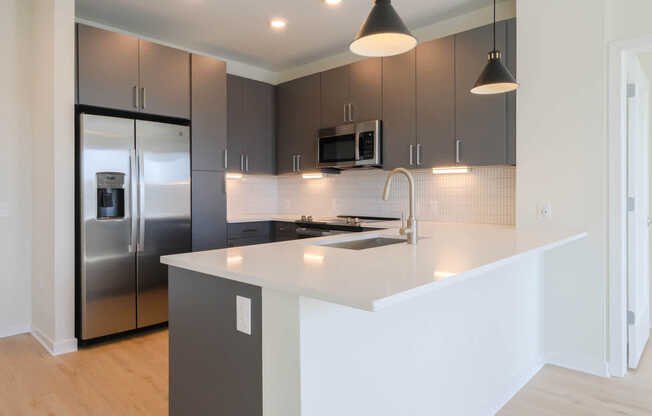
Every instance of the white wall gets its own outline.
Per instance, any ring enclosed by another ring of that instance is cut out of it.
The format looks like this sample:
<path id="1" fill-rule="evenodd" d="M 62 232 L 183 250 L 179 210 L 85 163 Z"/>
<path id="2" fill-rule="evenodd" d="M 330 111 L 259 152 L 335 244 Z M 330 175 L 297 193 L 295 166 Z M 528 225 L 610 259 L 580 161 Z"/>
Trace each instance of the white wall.
<path id="1" fill-rule="evenodd" d="M 31 319 L 30 277 L 31 273 L 31 239 L 32 235 L 31 218 L 31 161 L 32 143 L 30 117 L 30 72 L 25 70 L 31 68 L 31 57 L 29 53 L 31 37 L 31 3 L 23 0 L 13 0 L 0 3 L 0 49 L 3 60 L 0 70 L 0 115 L 3 133 L 0 137 L 0 210 L 0 263 L 2 267 L 0 274 L 0 337 L 29 331 Z"/>
<path id="2" fill-rule="evenodd" d="M 0 18 L 3 58 L 0 106 L 6 134 L 2 136 L 3 151 L 0 155 L 0 228 L 1 232 L 0 248 L 3 270 L 0 282 L 0 336 L 31 330 L 37 339 L 53 354 L 76 349 L 74 337 L 74 0 L 13 0 L 3 2 Z"/>
<path id="3" fill-rule="evenodd" d="M 652 34 L 649 18 L 652 13 L 652 2 L 645 0 L 552 0 L 544 2 L 517 0 L 518 33 L 518 64 L 521 87 L 518 94 L 517 115 L 517 223 L 518 227 L 583 226 L 589 233 L 589 238 L 564 250 L 557 250 L 547 254 L 545 262 L 545 351 L 549 360 L 590 372 L 601 373 L 609 356 L 608 331 L 607 228 L 608 224 L 607 197 L 607 165 L 608 155 L 606 131 L 607 97 L 607 48 L 612 41 L 629 39 Z M 536 222 L 534 211 L 538 201 L 551 201 L 553 218 L 545 224 Z"/>
<path id="4" fill-rule="evenodd" d="M 52 353 L 57 354 L 77 349 L 74 336 L 74 106 L 74 0 L 38 0 L 34 12 L 33 40 L 34 62 L 32 101 L 32 118 L 34 139 L 32 188 L 33 192 L 32 305 L 32 323 L 33 335 Z"/>
<path id="5" fill-rule="evenodd" d="M 588 238 L 564 248 L 552 251 L 545 256 L 544 299 L 544 349 L 547 361 L 593 373 L 606 375 L 607 347 L 606 332 L 607 264 L 607 146 L 604 121 L 606 56 L 604 41 L 604 0 L 552 0 L 546 1 L 518 0 L 517 5 L 518 33 L 518 74 L 521 87 L 518 92 L 517 107 L 517 173 L 516 204 L 517 226 L 523 228 L 547 228 L 553 226 L 585 229 L 589 234 Z M 549 201 L 552 207 L 552 219 L 541 222 L 536 219 L 537 203 Z"/>

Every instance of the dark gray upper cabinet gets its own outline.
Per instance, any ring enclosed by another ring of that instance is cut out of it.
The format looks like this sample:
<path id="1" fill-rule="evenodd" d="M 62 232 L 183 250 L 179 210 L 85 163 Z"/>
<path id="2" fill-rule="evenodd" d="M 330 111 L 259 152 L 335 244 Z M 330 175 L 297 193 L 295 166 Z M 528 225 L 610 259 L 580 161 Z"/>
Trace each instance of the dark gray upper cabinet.
<path id="1" fill-rule="evenodd" d="M 370 58 L 352 64 L 326 71 L 321 74 L 321 127 L 331 127 L 349 122 L 380 119 L 382 111 L 382 60 L 378 58 Z"/>
<path id="2" fill-rule="evenodd" d="M 427 167 L 450 165 L 455 163 L 455 69 L 454 65 L 455 47 L 453 36 L 422 43 L 416 49 L 417 68 L 416 73 L 417 139 L 418 146 L 415 150 L 412 167 Z"/>
<path id="3" fill-rule="evenodd" d="M 381 118 L 382 114 L 382 58 L 370 58 L 349 65 L 350 75 L 350 121 L 357 121 L 377 120 Z"/>
<path id="4" fill-rule="evenodd" d="M 235 171 L 244 171 L 245 138 L 246 118 L 244 106 L 244 87 L 245 79 L 236 75 L 227 74 L 227 117 L 228 121 L 227 125 L 228 135 L 228 170 Z"/>
<path id="5" fill-rule="evenodd" d="M 276 158 L 277 174 L 291 173 L 295 171 L 296 154 L 297 154 L 295 118 L 293 99 L 293 85 L 291 81 L 277 86 L 276 97 L 276 135 L 277 139 L 276 148 Z"/>
<path id="6" fill-rule="evenodd" d="M 493 49 L 492 24 L 455 35 L 456 107 L 456 139 L 460 141 L 459 148 L 459 163 L 467 165 L 504 165 L 508 163 L 507 154 L 507 94 L 487 95 L 471 95 L 470 91 L 487 62 L 487 53 Z M 506 22 L 497 23 L 497 48 L 505 53 L 506 49 Z"/>
<path id="7" fill-rule="evenodd" d="M 320 126 L 321 104 L 320 95 L 321 91 L 320 74 L 315 74 L 284 83 L 277 87 L 277 172 L 279 174 L 312 170 L 316 169 L 316 136 Z"/>
<path id="8" fill-rule="evenodd" d="M 131 111 L 139 111 L 136 100 L 139 86 L 139 39 L 134 37 L 79 24 L 77 29 L 78 77 L 78 103 L 82 104 Z"/>
<path id="9" fill-rule="evenodd" d="M 187 52 L 146 41 L 140 39 L 140 76 L 141 98 L 141 110 L 146 113 L 188 119 L 190 114 L 190 56 Z"/>
<path id="10" fill-rule="evenodd" d="M 507 94 L 507 164 L 516 165 L 516 96 L 517 92 L 514 91 Z M 506 21 L 506 30 L 507 42 L 505 62 L 508 67 L 514 76 L 517 77 L 516 56 L 517 47 L 516 28 L 516 19 L 514 18 Z"/>
<path id="11" fill-rule="evenodd" d="M 191 58 L 191 89 L 192 111 L 191 115 L 192 127 L 192 169 L 196 171 L 222 171 L 226 169 L 224 156 L 227 146 L 227 119 L 226 66 L 225 62 L 209 57 L 193 54 Z"/>
<path id="12" fill-rule="evenodd" d="M 190 58 L 187 52 L 163 46 L 125 35 L 79 24 L 77 32 L 78 58 L 78 104 L 90 105 L 121 110 L 140 111 L 152 114 L 188 119 L 190 115 Z"/>
<path id="13" fill-rule="evenodd" d="M 255 174 L 272 174 L 276 172 L 275 161 L 275 91 L 272 85 L 228 74 L 227 79 L 228 136 L 228 169 Z"/>
<path id="14" fill-rule="evenodd" d="M 382 79 L 383 113 L 382 119 L 383 143 L 383 165 L 385 169 L 393 169 L 397 167 L 410 167 L 410 161 L 413 157 L 416 144 L 416 103 L 415 97 L 416 81 L 416 50 L 396 56 L 383 58 Z"/>
<path id="15" fill-rule="evenodd" d="M 343 66 L 326 71 L 321 74 L 321 127 L 324 128 L 336 126 L 348 122 L 349 87 L 349 66 Z"/>
<path id="16" fill-rule="evenodd" d="M 246 118 L 245 129 L 245 169 L 247 173 L 275 174 L 275 112 L 275 91 L 274 86 L 258 81 L 246 80 L 244 84 L 244 101 Z"/>
<path id="17" fill-rule="evenodd" d="M 321 112 L 320 99 L 320 78 L 319 73 L 296 80 L 295 109 L 298 136 L 295 138 L 298 150 L 297 171 L 315 170 L 317 166 L 317 135 L 320 125 L 320 116 Z"/>
<path id="18" fill-rule="evenodd" d="M 198 251 L 223 248 L 227 247 L 226 201 L 226 196 L 224 172 L 192 171 L 192 251 Z"/>

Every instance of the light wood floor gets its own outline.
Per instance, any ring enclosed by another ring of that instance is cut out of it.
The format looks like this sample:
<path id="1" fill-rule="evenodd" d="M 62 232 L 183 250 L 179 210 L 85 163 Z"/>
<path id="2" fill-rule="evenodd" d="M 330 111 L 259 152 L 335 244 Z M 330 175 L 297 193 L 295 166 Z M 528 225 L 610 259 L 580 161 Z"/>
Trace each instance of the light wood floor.
<path id="1" fill-rule="evenodd" d="M 503 408 L 499 415 L 504 416 L 540 415 L 544 416 L 561 415 L 585 416 L 614 415 L 652 415 L 652 345 L 648 344 L 637 371 L 630 372 L 625 378 L 601 378 L 553 366 L 546 366 Z"/>
<path id="2" fill-rule="evenodd" d="M 168 415 L 168 355 L 167 330 L 163 329 L 83 349 L 75 353 L 52 358 L 29 334 L 0 339 L 0 416 L 43 415 Z M 623 379 L 606 379 L 587 375 L 547 365 L 500 412 L 500 416 L 550 415 L 652 415 L 652 347 L 648 346 L 638 371 L 633 372 Z"/>
<path id="3" fill-rule="evenodd" d="M 45 415 L 51 416 L 96 415 L 168 415 L 168 341 L 166 328 L 144 334 L 83 349 L 76 353 L 52 357 L 29 335 L 21 335 L 0 340 L 0 416 Z"/>

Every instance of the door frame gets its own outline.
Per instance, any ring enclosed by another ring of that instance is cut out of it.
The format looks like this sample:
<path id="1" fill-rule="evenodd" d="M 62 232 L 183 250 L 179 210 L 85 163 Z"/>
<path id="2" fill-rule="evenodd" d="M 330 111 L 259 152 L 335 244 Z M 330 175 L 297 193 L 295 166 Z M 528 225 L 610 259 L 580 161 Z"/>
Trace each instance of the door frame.
<path id="1" fill-rule="evenodd" d="M 626 87 L 627 82 L 626 53 L 652 52 L 652 35 L 610 43 L 609 47 L 607 120 L 608 124 L 608 274 L 608 314 L 609 372 L 611 376 L 624 377 L 628 370 L 628 353 L 627 349 L 628 335 L 627 313 L 628 303 L 627 280 L 628 255 L 627 250 L 627 173 L 628 165 L 627 142 L 627 108 Z"/>

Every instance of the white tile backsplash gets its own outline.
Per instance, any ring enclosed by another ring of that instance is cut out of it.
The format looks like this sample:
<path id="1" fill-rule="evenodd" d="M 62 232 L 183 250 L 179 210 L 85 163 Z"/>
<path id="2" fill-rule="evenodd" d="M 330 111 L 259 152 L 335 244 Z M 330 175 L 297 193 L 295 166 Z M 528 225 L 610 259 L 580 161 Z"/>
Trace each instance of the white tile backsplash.
<path id="1" fill-rule="evenodd" d="M 300 176 L 247 176 L 241 180 L 227 180 L 228 214 L 234 216 L 257 214 L 301 214 L 317 216 L 358 215 L 392 217 L 400 217 L 401 211 L 408 212 L 408 191 L 407 180 L 402 176 L 395 177 L 388 202 L 381 199 L 387 172 L 378 170 L 359 171 L 345 171 L 339 175 L 327 175 L 322 179 L 304 179 Z M 434 221 L 500 224 L 514 224 L 515 184 L 515 167 L 477 167 L 464 174 L 433 175 L 431 170 L 413 170 L 415 180 L 417 219 Z"/>

